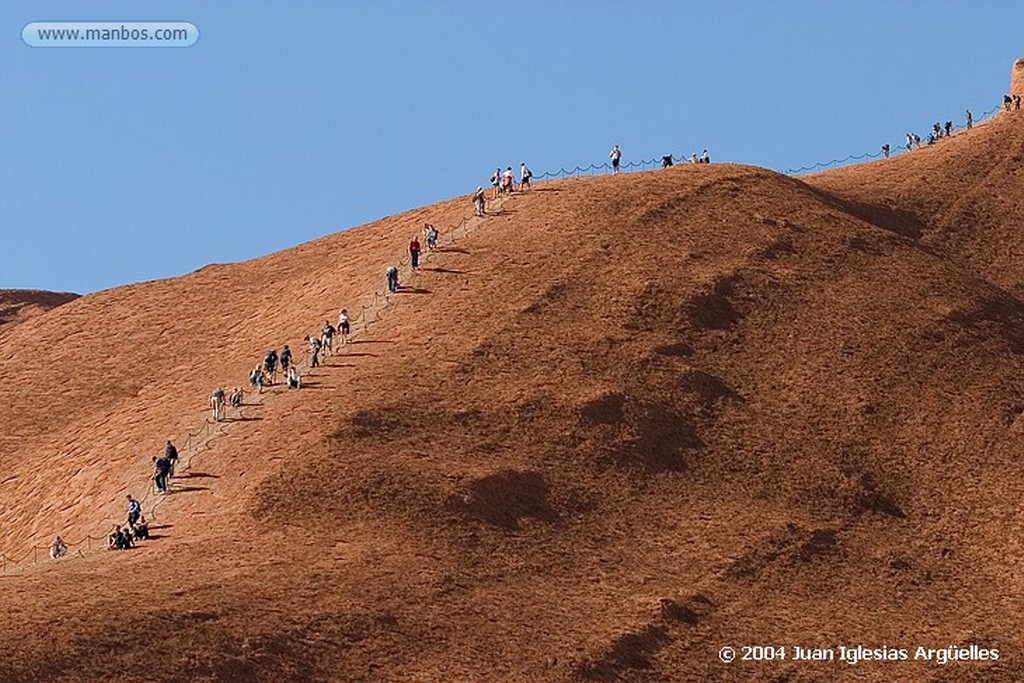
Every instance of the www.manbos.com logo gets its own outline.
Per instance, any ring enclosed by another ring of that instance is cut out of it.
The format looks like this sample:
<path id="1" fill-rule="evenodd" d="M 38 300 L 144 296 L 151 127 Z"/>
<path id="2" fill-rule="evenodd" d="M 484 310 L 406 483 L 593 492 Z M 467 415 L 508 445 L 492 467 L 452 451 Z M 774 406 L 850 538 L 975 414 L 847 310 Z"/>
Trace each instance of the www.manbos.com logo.
<path id="1" fill-rule="evenodd" d="M 22 29 L 23 42 L 32 47 L 188 47 L 196 43 L 199 37 L 199 29 L 189 22 L 31 22 Z"/>

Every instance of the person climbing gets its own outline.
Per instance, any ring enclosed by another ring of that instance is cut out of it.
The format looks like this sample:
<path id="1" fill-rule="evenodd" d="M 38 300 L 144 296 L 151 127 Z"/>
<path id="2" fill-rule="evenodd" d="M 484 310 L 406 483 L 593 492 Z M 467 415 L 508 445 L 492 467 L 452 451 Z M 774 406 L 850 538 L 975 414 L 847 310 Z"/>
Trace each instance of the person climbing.
<path id="1" fill-rule="evenodd" d="M 169 471 L 169 476 L 172 477 L 175 475 L 175 469 L 179 456 L 176 448 L 173 444 L 171 440 L 167 440 L 165 447 L 164 457 L 168 462 L 170 466 Z"/>
<path id="2" fill-rule="evenodd" d="M 973 125 L 973 115 L 970 110 L 966 110 L 966 128 L 971 129 Z"/>
<path id="3" fill-rule="evenodd" d="M 696 152 L 691 152 L 691 154 L 689 157 L 689 163 L 694 164 L 698 163 L 698 158 Z"/>
<path id="4" fill-rule="evenodd" d="M 319 367 L 319 356 L 321 349 L 321 342 L 316 336 L 308 336 L 304 339 L 309 345 L 309 367 L 314 368 Z"/>
<path id="5" fill-rule="evenodd" d="M 613 174 L 617 173 L 619 172 L 622 153 L 618 145 L 614 145 L 609 155 L 612 165 L 612 170 Z"/>
<path id="6" fill-rule="evenodd" d="M 1008 94 L 1004 95 L 1003 104 L 1005 110 L 1010 110 L 1013 100 L 1011 96 Z"/>
<path id="7" fill-rule="evenodd" d="M 279 363 L 283 374 L 286 373 L 291 364 L 292 358 L 292 353 L 289 347 L 289 345 L 285 344 L 282 349 L 279 355 Z"/>
<path id="8" fill-rule="evenodd" d="M 321 331 L 321 346 L 324 351 L 324 355 L 333 355 L 333 339 L 336 331 L 329 321 L 325 321 Z"/>
<path id="9" fill-rule="evenodd" d="M 60 536 L 57 536 L 50 547 L 50 555 L 52 559 L 56 559 L 67 554 L 68 550 L 67 546 Z"/>
<path id="10" fill-rule="evenodd" d="M 210 399 L 213 420 L 216 422 L 222 421 L 224 414 L 224 405 L 225 393 L 222 387 L 217 387 L 211 392 Z"/>
<path id="11" fill-rule="evenodd" d="M 338 327 L 341 339 L 340 344 L 349 344 L 350 327 L 351 327 L 349 315 L 347 309 L 342 309 L 339 314 Z"/>
<path id="12" fill-rule="evenodd" d="M 421 246 L 417 236 L 413 236 L 409 244 L 409 254 L 411 267 L 415 270 L 419 268 L 419 258 Z"/>
<path id="13" fill-rule="evenodd" d="M 399 289 L 399 275 L 397 266 L 392 265 L 386 270 L 387 286 L 389 292 L 394 293 Z"/>
<path id="14" fill-rule="evenodd" d="M 301 388 L 301 378 L 298 369 L 294 365 L 288 369 L 287 380 L 288 388 L 292 388 L 297 389 Z"/>
<path id="15" fill-rule="evenodd" d="M 127 494 L 127 522 L 129 526 L 131 526 L 138 522 L 142 512 L 141 504 L 133 498 L 131 494 Z"/>
<path id="16" fill-rule="evenodd" d="M 502 177 L 502 192 L 506 194 L 510 194 L 513 192 L 514 180 L 514 175 L 511 167 L 508 166 Z"/>
<path id="17" fill-rule="evenodd" d="M 951 136 L 953 126 L 953 122 L 948 119 L 944 126 L 945 136 L 947 137 Z"/>
<path id="18" fill-rule="evenodd" d="M 485 200 L 483 187 L 478 187 L 473 196 L 473 200 L 475 208 L 475 216 L 483 216 L 486 214 L 485 207 Z"/>
<path id="19" fill-rule="evenodd" d="M 673 166 L 672 154 L 662 155 L 662 168 L 667 168 Z"/>
<path id="20" fill-rule="evenodd" d="M 706 164 L 710 163 L 710 158 L 708 150 L 704 149 L 700 158 L 700 163 Z"/>
<path id="21" fill-rule="evenodd" d="M 888 144 L 884 144 L 881 149 L 881 150 L 885 159 L 889 158 L 890 154 L 890 145 Z"/>
<path id="22" fill-rule="evenodd" d="M 494 188 L 494 198 L 497 198 L 500 193 L 500 187 L 502 175 L 500 167 L 498 167 L 492 175 L 490 179 L 492 187 Z M 482 187 L 477 190 L 482 192 Z"/>
<path id="23" fill-rule="evenodd" d="M 915 133 L 913 135 L 914 146 L 919 149 L 921 145 L 921 139 L 919 135 Z"/>
<path id="24" fill-rule="evenodd" d="M 435 226 L 428 224 L 425 227 L 425 239 L 427 246 L 430 251 L 434 251 L 437 247 L 438 236 L 439 234 Z"/>
<path id="25" fill-rule="evenodd" d="M 275 350 L 271 349 L 265 354 L 263 363 L 266 376 L 269 383 L 272 386 L 275 382 L 275 378 L 278 361 L 278 356 Z"/>
<path id="26" fill-rule="evenodd" d="M 1016 110 L 1020 110 L 1022 97 L 1022 96 L 1018 94 L 1013 96 L 1014 104 L 1014 109 Z"/>
<path id="27" fill-rule="evenodd" d="M 243 393 L 241 387 L 235 387 L 229 397 L 229 404 L 234 408 L 240 408 L 242 404 L 243 397 Z"/>
<path id="28" fill-rule="evenodd" d="M 168 487 L 167 480 L 170 470 L 170 464 L 164 457 L 152 457 L 155 469 L 153 478 L 159 492 L 165 494 L 168 492 Z"/>
<path id="29" fill-rule="evenodd" d="M 122 549 L 123 545 L 121 527 L 120 525 L 115 525 L 113 530 L 108 538 L 108 550 L 118 550 Z"/>
<path id="30" fill-rule="evenodd" d="M 912 149 L 914 142 L 914 135 L 909 132 L 906 135 L 906 148 L 908 151 Z"/>
<path id="31" fill-rule="evenodd" d="M 264 381 L 263 371 L 260 365 L 256 365 L 250 373 L 249 378 L 250 386 L 258 393 L 262 393 Z"/>
<path id="32" fill-rule="evenodd" d="M 532 175 L 532 171 L 526 166 L 525 162 L 521 162 L 520 173 L 520 191 L 531 188 L 530 182 Z"/>

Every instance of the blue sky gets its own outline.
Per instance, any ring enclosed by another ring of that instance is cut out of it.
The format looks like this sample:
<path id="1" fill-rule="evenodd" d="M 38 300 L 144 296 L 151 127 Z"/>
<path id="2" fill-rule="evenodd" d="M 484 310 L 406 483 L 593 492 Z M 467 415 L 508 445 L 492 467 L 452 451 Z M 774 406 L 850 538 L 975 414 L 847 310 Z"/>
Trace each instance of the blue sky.
<path id="1" fill-rule="evenodd" d="M 613 143 L 622 146 L 625 161 L 710 149 L 714 161 L 738 161 L 783 170 L 900 143 L 908 129 L 925 135 L 932 123 L 992 109 L 1007 89 L 1012 61 L 1024 53 L 1024 2 L 781 1 L 777 2 L 570 2 L 515 0 L 505 3 L 293 0 L 61 2 L 0 3 L 0 286 L 84 292 L 189 272 L 211 262 L 237 261 L 275 251 L 376 218 L 470 192 L 496 168 L 526 162 L 537 172 L 604 162 Z M 28 21 L 186 21 L 198 26 L 202 37 L 190 48 L 29 48 L 20 38 Z"/>

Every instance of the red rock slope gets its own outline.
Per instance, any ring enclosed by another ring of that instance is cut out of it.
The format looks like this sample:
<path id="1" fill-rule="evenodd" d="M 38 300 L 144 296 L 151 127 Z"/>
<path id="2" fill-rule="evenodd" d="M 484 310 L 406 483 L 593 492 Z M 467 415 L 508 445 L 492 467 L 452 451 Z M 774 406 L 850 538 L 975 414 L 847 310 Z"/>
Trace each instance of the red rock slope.
<path id="1" fill-rule="evenodd" d="M 1024 312 L 1020 289 L 1019 182 L 1024 116 L 1010 112 L 972 131 L 896 159 L 798 180 L 742 165 L 710 165 L 552 183 L 515 198 L 451 248 L 435 256 L 344 354 L 330 359 L 301 392 L 274 391 L 200 455 L 157 510 L 160 537 L 129 553 L 100 553 L 26 568 L 0 580 L 0 599 L 9 613 L 0 630 L 0 678 L 7 680 L 541 680 L 1014 681 L 1021 679 L 1020 421 Z M 340 308 L 369 302 L 383 272 L 425 220 L 452 226 L 472 208 L 464 198 L 329 237 L 270 257 L 88 296 L 14 328 L 2 339 L 5 433 L 0 441 L 3 550 L 10 555 L 59 531 L 73 539 L 119 516 L 124 492 L 142 489 L 149 454 L 199 420 L 211 386 L 239 384 L 263 348 L 299 341 Z M 720 647 L 749 643 L 828 647 L 975 644 L 1001 652 L 995 663 L 721 663 Z M 50 340 L 52 354 L 39 354 L 30 340 Z"/>

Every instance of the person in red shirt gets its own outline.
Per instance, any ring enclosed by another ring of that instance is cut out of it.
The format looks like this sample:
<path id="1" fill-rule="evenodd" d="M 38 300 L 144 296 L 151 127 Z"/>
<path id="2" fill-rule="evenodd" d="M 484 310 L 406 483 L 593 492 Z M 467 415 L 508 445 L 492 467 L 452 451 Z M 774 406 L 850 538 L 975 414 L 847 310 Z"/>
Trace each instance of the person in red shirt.
<path id="1" fill-rule="evenodd" d="M 421 249 L 420 244 L 417 237 L 414 236 L 409 245 L 410 264 L 413 269 L 418 269 L 420 249 Z"/>

